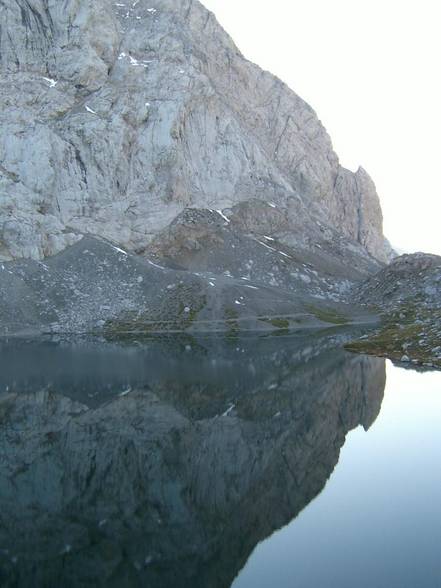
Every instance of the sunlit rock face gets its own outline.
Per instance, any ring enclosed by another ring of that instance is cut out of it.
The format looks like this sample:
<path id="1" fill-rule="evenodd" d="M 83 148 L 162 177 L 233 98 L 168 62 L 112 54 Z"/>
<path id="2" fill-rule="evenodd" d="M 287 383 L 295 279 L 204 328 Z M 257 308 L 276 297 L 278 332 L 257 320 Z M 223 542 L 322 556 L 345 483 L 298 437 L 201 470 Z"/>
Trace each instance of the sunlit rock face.
<path id="1" fill-rule="evenodd" d="M 338 247 L 383 261 L 389 256 L 382 232 L 382 215 L 374 184 L 362 168 L 354 174 L 340 166 L 329 137 L 313 110 L 278 79 L 245 60 L 212 15 L 196 0 L 143 0 L 117 3 L 104 0 L 31 0 L 4 0 L 0 6 L 1 37 L 0 47 L 0 259 L 30 258 L 40 259 L 60 251 L 87 233 L 106 237 L 131 250 L 141 250 L 186 207 L 223 210 L 255 199 L 269 204 L 256 222 L 248 222 L 248 229 L 257 233 L 274 225 L 274 210 L 279 211 L 281 241 L 313 248 L 321 224 L 330 251 Z"/>
<path id="2" fill-rule="evenodd" d="M 336 349 L 334 340 L 293 338 L 281 342 L 277 339 L 236 343 L 217 343 L 210 347 L 193 341 L 194 355 L 177 346 L 149 347 L 149 386 L 128 387 L 103 394 L 98 388 L 81 389 L 67 388 L 64 394 L 52 389 L 20 394 L 11 390 L 0 397 L 1 446 L 0 481 L 0 575 L 2 586 L 77 586 L 228 587 L 258 542 L 290 521 L 322 490 L 336 464 L 347 433 L 359 424 L 368 429 L 380 410 L 385 382 L 384 361 L 348 355 Z M 72 361 L 74 350 L 61 346 L 59 351 Z M 176 379 L 169 374 L 172 360 Z M 134 351 L 126 348 L 120 358 Z M 160 362 L 166 350 L 168 362 Z"/>

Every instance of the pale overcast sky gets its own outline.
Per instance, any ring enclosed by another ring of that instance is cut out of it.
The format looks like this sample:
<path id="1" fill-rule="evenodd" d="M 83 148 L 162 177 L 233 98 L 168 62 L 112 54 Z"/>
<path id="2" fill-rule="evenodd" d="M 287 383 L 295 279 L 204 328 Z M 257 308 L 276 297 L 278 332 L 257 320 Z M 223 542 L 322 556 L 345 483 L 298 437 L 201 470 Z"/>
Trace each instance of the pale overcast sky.
<path id="1" fill-rule="evenodd" d="M 342 164 L 354 170 L 361 164 L 375 180 L 381 200 L 385 219 L 385 233 L 395 247 L 408 251 L 421 250 L 441 254 L 441 189 L 440 185 L 441 93 L 441 0 L 251 0 L 203 0 L 204 4 L 213 11 L 247 58 L 279 76 L 315 109 L 330 134 Z"/>

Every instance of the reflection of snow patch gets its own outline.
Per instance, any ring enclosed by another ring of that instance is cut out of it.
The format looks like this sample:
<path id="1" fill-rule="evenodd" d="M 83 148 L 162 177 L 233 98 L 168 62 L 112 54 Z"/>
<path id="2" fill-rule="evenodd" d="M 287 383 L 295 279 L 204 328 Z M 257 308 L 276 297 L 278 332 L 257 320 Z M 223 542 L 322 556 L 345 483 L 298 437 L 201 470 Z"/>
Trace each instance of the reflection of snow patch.
<path id="1" fill-rule="evenodd" d="M 235 407 L 235 405 L 233 404 L 220 416 L 225 417 L 227 417 L 233 410 Z"/>

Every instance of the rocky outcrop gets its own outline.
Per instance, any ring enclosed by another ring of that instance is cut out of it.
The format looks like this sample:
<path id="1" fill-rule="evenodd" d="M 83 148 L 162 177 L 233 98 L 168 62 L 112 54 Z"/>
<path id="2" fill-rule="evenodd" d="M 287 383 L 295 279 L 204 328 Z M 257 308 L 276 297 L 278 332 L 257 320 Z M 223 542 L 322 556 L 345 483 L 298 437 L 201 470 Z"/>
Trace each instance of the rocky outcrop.
<path id="1" fill-rule="evenodd" d="M 309 340 L 309 346 L 293 337 L 284 341 L 274 338 L 244 342 L 242 354 L 227 344 L 193 354 L 168 348 L 161 373 L 151 348 L 147 388 L 127 389 L 102 396 L 90 385 L 81 398 L 76 391 L 69 396 L 52 391 L 2 394 L 0 401 L 1 442 L 0 481 L 0 581 L 3 587 L 99 586 L 204 587 L 228 588 L 257 543 L 291 520 L 322 490 L 337 463 L 347 432 L 360 424 L 368 429 L 380 410 L 385 382 L 384 360 L 354 357 L 337 350 L 326 350 L 326 340 Z M 65 348 L 66 357 L 76 360 L 72 349 Z M 180 367 L 170 372 L 170 361 L 177 362 Z M 157 349 L 156 358 L 162 357 L 164 349 Z M 241 379 L 242 386 L 229 385 Z"/>
<path id="2" fill-rule="evenodd" d="M 376 308 L 381 312 L 383 325 L 379 331 L 351 344 L 350 349 L 388 357 L 404 363 L 412 363 L 429 367 L 441 367 L 441 256 L 421 253 L 399 256 L 389 265 L 357 287 L 355 297 L 358 301 Z"/>
<path id="3" fill-rule="evenodd" d="M 421 253 L 403 255 L 394 259 L 391 263 L 357 287 L 356 292 L 358 300 L 374 305 L 378 305 L 382 308 L 395 308 L 402 304 L 410 303 L 424 305 L 441 306 L 441 256 Z"/>
<path id="4" fill-rule="evenodd" d="M 259 226 L 274 223 L 275 210 L 281 219 L 281 242 L 310 248 L 318 223 L 335 237 L 346 240 L 345 248 L 357 247 L 383 262 L 389 253 L 383 239 L 381 210 L 374 185 L 363 169 L 354 174 L 340 166 L 328 135 L 312 109 L 278 79 L 245 60 L 212 15 L 196 0 L 158 0 L 116 3 L 105 0 L 5 0 L 0 4 L 0 128 L 0 261 L 21 258 L 41 259 L 65 249 L 87 232 L 107 238 L 132 251 L 145 249 L 186 207 L 223 210 L 254 200 L 268 204 L 257 222 L 248 221 L 248 228 L 257 233 Z"/>

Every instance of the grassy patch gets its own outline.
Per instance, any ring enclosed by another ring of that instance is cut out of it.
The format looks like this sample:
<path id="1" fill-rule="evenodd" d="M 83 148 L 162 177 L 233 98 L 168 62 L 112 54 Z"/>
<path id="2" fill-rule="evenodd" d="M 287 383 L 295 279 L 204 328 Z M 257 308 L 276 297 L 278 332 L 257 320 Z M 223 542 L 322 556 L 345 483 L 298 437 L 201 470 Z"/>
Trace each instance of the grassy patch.
<path id="1" fill-rule="evenodd" d="M 240 329 L 238 321 L 239 315 L 236 309 L 227 306 L 224 310 L 224 317 L 227 327 L 227 332 L 228 336 L 236 336 L 239 332 Z"/>
<path id="2" fill-rule="evenodd" d="M 305 308 L 318 319 L 323 322 L 326 322 L 331 324 L 342 325 L 346 324 L 350 321 L 344 316 L 333 309 L 316 307 L 312 305 L 309 305 Z"/>
<path id="3" fill-rule="evenodd" d="M 288 330 L 290 327 L 290 322 L 288 319 L 280 317 L 260 317 L 259 320 L 266 323 L 270 324 L 277 329 L 284 330 Z"/>
<path id="4" fill-rule="evenodd" d="M 432 365 L 436 367 L 441 367 L 441 354 L 433 351 L 441 346 L 440 334 L 441 322 L 441 309 L 430 309 L 408 304 L 382 317 L 383 324 L 382 328 L 371 336 L 367 338 L 348 343 L 345 348 L 350 351 L 384 357 L 399 361 L 406 357 L 411 362 L 423 365 Z"/>

